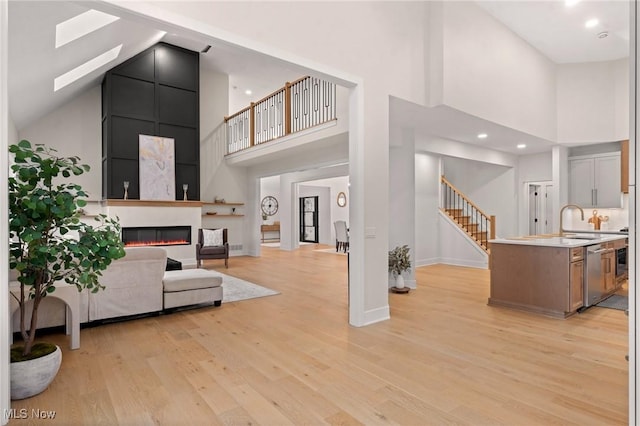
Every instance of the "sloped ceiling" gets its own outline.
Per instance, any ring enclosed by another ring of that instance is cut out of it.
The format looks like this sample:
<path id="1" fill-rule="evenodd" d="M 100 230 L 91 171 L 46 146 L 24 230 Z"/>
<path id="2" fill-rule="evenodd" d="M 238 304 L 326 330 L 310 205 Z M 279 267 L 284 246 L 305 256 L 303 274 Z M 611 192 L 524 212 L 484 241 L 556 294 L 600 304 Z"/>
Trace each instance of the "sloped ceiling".
<path id="1" fill-rule="evenodd" d="M 149 27 L 123 20 L 119 20 L 82 38 L 57 48 L 55 46 L 55 32 L 57 24 L 85 12 L 87 8 L 74 3 L 64 2 L 19 2 L 11 1 L 9 5 L 9 31 L 10 35 L 9 50 L 9 94 L 10 112 L 17 128 L 21 128 L 77 96 L 88 88 L 99 84 L 106 70 L 146 49 L 161 39 L 164 33 Z M 54 79 L 93 58 L 121 44 L 126 39 L 116 61 L 110 63 L 92 72 L 77 82 L 54 92 Z"/>
<path id="2" fill-rule="evenodd" d="M 146 23 L 121 19 L 59 48 L 55 48 L 55 37 L 56 25 L 89 10 L 87 3 L 56 1 L 10 1 L 9 6 L 9 99 L 11 116 L 17 128 L 22 128 L 101 82 L 105 72 L 158 42 L 162 41 L 191 50 L 200 52 L 207 46 L 207 42 L 189 39 L 177 34 L 169 34 Z M 304 75 L 302 71 L 284 66 L 277 61 L 220 43 L 201 56 L 201 67 L 229 75 L 231 112 L 235 111 L 238 104 L 244 107 L 284 85 L 285 81 L 292 81 Z M 54 91 L 54 78 L 121 44 L 122 48 L 117 58 L 58 91 Z M 252 91 L 251 95 L 244 94 L 247 89 Z"/>

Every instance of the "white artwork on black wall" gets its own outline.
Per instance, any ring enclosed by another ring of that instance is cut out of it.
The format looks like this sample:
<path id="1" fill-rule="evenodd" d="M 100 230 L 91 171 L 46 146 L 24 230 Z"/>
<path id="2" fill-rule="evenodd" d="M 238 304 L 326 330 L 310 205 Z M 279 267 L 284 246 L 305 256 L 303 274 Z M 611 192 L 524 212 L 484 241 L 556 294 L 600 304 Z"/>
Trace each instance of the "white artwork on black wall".
<path id="1" fill-rule="evenodd" d="M 139 135 L 140 187 L 140 200 L 175 200 L 175 158 L 174 139 L 147 135 Z"/>

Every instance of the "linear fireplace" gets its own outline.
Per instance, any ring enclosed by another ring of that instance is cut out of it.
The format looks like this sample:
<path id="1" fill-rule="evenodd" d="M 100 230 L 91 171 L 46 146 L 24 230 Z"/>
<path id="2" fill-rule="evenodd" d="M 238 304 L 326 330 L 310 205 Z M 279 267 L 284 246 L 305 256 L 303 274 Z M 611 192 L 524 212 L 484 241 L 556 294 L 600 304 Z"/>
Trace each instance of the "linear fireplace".
<path id="1" fill-rule="evenodd" d="M 145 246 L 164 246 L 187 245 L 191 245 L 191 226 L 158 226 L 154 227 L 128 227 L 122 228 L 122 241 L 126 247 Z"/>

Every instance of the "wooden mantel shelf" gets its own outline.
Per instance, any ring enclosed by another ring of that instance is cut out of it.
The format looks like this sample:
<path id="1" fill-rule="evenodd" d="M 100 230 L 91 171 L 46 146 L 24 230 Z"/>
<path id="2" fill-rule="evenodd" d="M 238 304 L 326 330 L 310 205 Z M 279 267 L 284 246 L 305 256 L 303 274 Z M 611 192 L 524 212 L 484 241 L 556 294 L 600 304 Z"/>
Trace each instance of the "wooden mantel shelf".
<path id="1" fill-rule="evenodd" d="M 196 207 L 201 208 L 204 203 L 201 201 L 184 201 L 180 200 L 172 201 L 146 200 L 135 200 L 113 199 L 107 199 L 102 201 L 103 206 L 115 207 L 113 206 L 122 207 Z"/>

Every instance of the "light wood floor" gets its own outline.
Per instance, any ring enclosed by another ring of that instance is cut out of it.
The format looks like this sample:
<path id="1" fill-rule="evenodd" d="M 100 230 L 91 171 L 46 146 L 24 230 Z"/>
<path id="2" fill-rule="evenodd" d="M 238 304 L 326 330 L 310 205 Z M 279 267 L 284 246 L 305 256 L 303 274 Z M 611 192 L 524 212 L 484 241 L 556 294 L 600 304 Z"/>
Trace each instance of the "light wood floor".
<path id="1" fill-rule="evenodd" d="M 228 271 L 214 260 L 205 266 L 281 291 L 281 295 L 83 329 L 80 350 L 69 351 L 65 335 L 47 336 L 63 347 L 63 367 L 48 391 L 31 399 L 13 402 L 13 408 L 56 410 L 56 419 L 45 424 L 86 425 L 184 425 L 249 424 L 255 425 L 384 424 L 421 425 L 461 424 L 476 425 L 622 425 L 627 423 L 627 319 L 622 311 L 594 308 L 564 321 L 487 306 L 489 271 L 439 265 L 417 269 L 418 289 L 407 294 L 390 294 L 392 320 L 359 329 L 347 325 L 347 257 L 313 251 L 317 246 L 306 246 L 292 253 L 264 248 L 262 258 L 231 258 Z M 15 419 L 11 424 L 29 424 Z"/>

